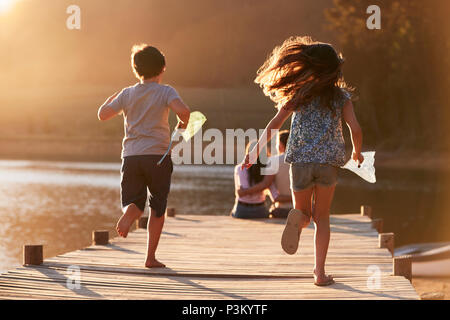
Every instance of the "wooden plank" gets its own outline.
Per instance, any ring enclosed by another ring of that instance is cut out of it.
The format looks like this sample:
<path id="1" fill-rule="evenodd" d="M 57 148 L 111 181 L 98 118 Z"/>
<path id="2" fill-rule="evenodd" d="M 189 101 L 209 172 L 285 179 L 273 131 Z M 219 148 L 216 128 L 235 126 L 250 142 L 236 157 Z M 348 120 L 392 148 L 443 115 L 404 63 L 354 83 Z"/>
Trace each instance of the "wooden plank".
<path id="1" fill-rule="evenodd" d="M 180 216 L 168 219 L 157 256 L 170 267 L 165 269 L 148 269 L 142 266 L 146 249 L 146 230 L 137 230 L 129 234 L 128 239 L 116 238 L 107 246 L 93 246 L 48 259 L 41 266 L 19 267 L 0 276 L 0 298 L 11 299 L 418 299 L 417 294 L 407 279 L 392 276 L 392 257 L 386 249 L 378 249 L 378 233 L 370 226 L 370 219 L 359 214 L 331 216 L 332 235 L 327 261 L 327 271 L 335 277 L 337 284 L 326 288 L 314 287 L 311 271 L 314 263 L 313 228 L 309 227 L 303 230 L 298 254 L 291 256 L 284 254 L 279 243 L 284 224 L 284 219 L 258 220 L 241 220 L 218 216 Z M 69 289 L 67 285 L 67 267 L 76 265 L 80 268 L 81 289 Z M 378 266 L 380 273 L 380 289 L 368 289 L 368 266 Z"/>

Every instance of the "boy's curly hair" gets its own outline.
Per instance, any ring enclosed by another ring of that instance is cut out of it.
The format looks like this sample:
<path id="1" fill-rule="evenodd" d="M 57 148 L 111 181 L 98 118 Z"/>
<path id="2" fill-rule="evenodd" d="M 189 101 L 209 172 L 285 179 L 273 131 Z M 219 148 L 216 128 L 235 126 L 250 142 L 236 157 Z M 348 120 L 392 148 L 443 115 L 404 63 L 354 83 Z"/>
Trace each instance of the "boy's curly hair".
<path id="1" fill-rule="evenodd" d="M 162 73 L 166 65 L 165 57 L 163 53 L 156 48 L 145 44 L 141 44 L 139 45 L 134 45 L 132 49 L 131 60 L 131 65 L 135 75 L 139 79 L 149 79 L 157 76 Z"/>
<path id="2" fill-rule="evenodd" d="M 329 44 L 314 41 L 309 37 L 297 37 L 288 38 L 282 45 L 275 48 L 270 56 L 258 71 L 255 83 L 259 84 L 263 89 L 264 93 L 268 96 L 276 103 L 278 108 L 284 107 L 297 109 L 301 105 L 309 103 L 316 97 L 320 97 L 322 104 L 327 106 L 334 111 L 333 102 L 343 94 L 341 88 L 346 89 L 349 93 L 354 90 L 345 83 L 342 73 L 342 67 L 344 60 L 342 54 L 338 54 L 333 47 Z"/>

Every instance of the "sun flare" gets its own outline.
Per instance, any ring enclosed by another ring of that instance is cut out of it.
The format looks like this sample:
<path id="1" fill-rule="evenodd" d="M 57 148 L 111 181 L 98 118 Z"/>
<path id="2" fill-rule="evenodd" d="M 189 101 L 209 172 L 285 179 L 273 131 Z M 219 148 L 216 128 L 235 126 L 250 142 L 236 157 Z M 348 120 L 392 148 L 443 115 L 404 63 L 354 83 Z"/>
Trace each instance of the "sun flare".
<path id="1" fill-rule="evenodd" d="M 0 14 L 5 12 L 9 10 L 12 6 L 16 0 L 0 0 Z"/>

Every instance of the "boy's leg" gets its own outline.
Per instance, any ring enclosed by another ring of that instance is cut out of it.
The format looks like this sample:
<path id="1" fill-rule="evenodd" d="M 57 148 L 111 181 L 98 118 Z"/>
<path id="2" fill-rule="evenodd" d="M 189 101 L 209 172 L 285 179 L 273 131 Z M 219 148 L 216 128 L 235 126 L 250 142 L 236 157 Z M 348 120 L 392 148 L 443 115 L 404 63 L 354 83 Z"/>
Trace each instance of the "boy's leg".
<path id="1" fill-rule="evenodd" d="M 162 164 L 158 166 L 157 163 L 160 160 L 161 156 L 149 156 L 145 168 L 145 174 L 148 188 L 150 192 L 150 198 L 149 202 L 150 210 L 150 217 L 148 225 L 148 241 L 147 254 L 145 266 L 150 268 L 161 267 L 165 267 L 165 265 L 156 260 L 155 256 L 165 219 L 164 215 L 166 210 L 171 181 L 171 177 L 173 170 L 173 165 L 170 157 L 166 157 Z"/>
<path id="2" fill-rule="evenodd" d="M 315 260 L 314 275 L 316 284 L 323 284 L 332 281 L 332 277 L 325 274 L 325 264 L 330 238 L 330 209 L 334 194 L 335 189 L 335 185 L 331 186 L 324 186 L 316 185 L 314 188 L 315 205 L 312 215 L 315 226 Z"/>
<path id="3" fill-rule="evenodd" d="M 164 224 L 165 218 L 164 214 L 158 218 L 156 211 L 150 208 L 150 217 L 147 228 L 148 230 L 147 256 L 146 259 L 145 266 L 149 268 L 161 268 L 166 266 L 157 260 L 155 255 Z"/>
<path id="4" fill-rule="evenodd" d="M 124 157 L 121 172 L 121 198 L 123 214 L 120 218 L 116 226 L 116 229 L 119 235 L 123 237 L 127 237 L 130 227 L 142 214 L 145 208 L 145 203 L 147 199 L 147 192 L 146 181 L 140 169 L 140 157 Z"/>
<path id="5" fill-rule="evenodd" d="M 120 218 L 116 226 L 116 229 L 119 235 L 126 238 L 128 234 L 129 230 L 131 226 L 136 220 L 140 218 L 143 213 L 134 203 L 133 203 L 123 208 L 123 214 Z"/>

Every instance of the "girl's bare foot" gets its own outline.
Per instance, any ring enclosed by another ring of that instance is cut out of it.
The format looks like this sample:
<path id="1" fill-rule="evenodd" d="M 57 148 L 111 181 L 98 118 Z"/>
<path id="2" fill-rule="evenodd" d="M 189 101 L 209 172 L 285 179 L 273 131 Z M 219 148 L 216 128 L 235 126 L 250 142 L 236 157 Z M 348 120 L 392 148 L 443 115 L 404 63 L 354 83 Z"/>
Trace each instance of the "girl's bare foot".
<path id="1" fill-rule="evenodd" d="M 150 268 L 165 268 L 166 266 L 162 263 L 155 259 L 147 259 L 146 264 L 145 262 L 145 267 Z"/>
<path id="2" fill-rule="evenodd" d="M 126 238 L 129 232 L 129 230 L 131 226 L 135 221 L 137 219 L 140 217 L 140 212 L 138 208 L 133 204 L 131 204 L 125 211 L 125 212 L 121 217 L 118 222 L 116 226 L 116 229 L 119 235 L 125 238 Z"/>
<path id="3" fill-rule="evenodd" d="M 335 282 L 332 276 L 331 275 L 327 275 L 323 272 L 324 273 L 316 273 L 314 270 L 314 284 L 317 286 L 326 286 L 334 284 Z"/>
<path id="4" fill-rule="evenodd" d="M 286 220 L 286 224 L 282 235 L 281 242 L 282 247 L 285 252 L 292 255 L 296 253 L 299 245 L 300 236 L 302 229 L 310 224 L 310 217 L 302 211 L 295 209 L 291 209 Z"/>

